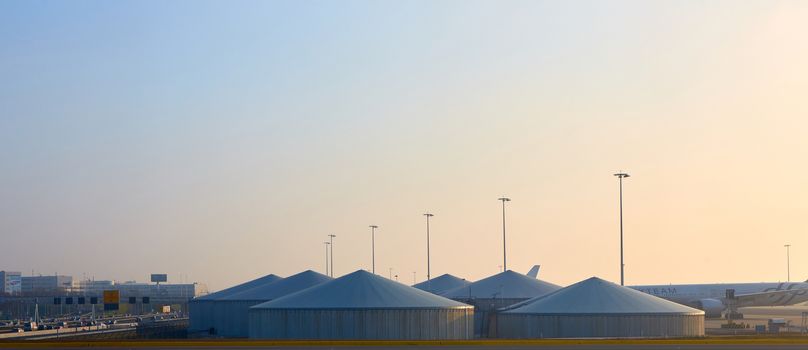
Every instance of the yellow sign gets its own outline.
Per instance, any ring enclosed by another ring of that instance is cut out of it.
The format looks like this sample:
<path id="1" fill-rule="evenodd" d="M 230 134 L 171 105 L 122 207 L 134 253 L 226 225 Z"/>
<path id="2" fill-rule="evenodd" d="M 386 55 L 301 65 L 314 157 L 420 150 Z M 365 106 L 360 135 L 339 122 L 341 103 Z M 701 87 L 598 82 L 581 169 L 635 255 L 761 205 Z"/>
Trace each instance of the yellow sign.
<path id="1" fill-rule="evenodd" d="M 118 290 L 105 290 L 103 293 L 103 300 L 104 304 L 118 304 L 119 302 L 120 297 L 119 292 Z"/>

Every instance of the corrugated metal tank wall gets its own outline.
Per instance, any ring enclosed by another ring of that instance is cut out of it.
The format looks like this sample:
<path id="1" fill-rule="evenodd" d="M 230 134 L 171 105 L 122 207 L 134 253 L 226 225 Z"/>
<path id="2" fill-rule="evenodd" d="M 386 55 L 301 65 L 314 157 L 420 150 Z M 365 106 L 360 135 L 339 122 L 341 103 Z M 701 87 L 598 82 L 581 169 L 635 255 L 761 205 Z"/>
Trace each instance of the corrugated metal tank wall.
<path id="1" fill-rule="evenodd" d="M 249 311 L 249 338 L 262 339 L 385 339 L 416 340 L 473 339 L 473 325 L 474 313 L 473 308 L 458 308 L 454 309 L 337 309 L 254 309 Z"/>
<path id="2" fill-rule="evenodd" d="M 188 332 L 190 337 L 211 337 L 244 338 L 248 337 L 248 311 L 250 307 L 261 303 L 265 301 L 234 301 L 212 300 L 194 300 L 189 305 L 189 313 L 190 319 Z M 212 333 L 209 332 L 213 329 Z"/>
<path id="3" fill-rule="evenodd" d="M 487 338 L 492 332 L 490 326 L 492 319 L 496 314 L 496 310 L 527 300 L 527 298 L 509 299 L 464 299 L 456 298 L 455 300 L 471 305 L 475 307 L 474 320 L 474 336 L 476 337 Z"/>
<path id="4" fill-rule="evenodd" d="M 499 338 L 574 338 L 597 337 L 613 338 L 632 337 L 695 337 L 704 336 L 704 315 L 536 315 L 514 314 L 499 314 L 497 318 L 497 332 Z"/>
<path id="5" fill-rule="evenodd" d="M 189 302 L 189 319 L 190 319 L 188 332 L 190 337 L 203 336 L 209 335 L 208 334 L 209 329 L 213 327 L 212 306 L 212 301 L 208 300 L 193 300 Z"/>
<path id="6" fill-rule="evenodd" d="M 217 322 L 215 306 L 217 301 L 224 297 L 253 288 L 273 283 L 284 279 L 274 274 L 270 274 L 214 293 L 213 293 L 193 299 L 188 304 L 189 319 L 188 337 L 204 337 L 217 336 L 216 332 Z"/>
<path id="7" fill-rule="evenodd" d="M 257 305 L 266 301 L 252 301 L 230 300 L 218 300 L 213 303 L 212 314 L 215 331 L 215 335 L 219 337 L 234 338 L 244 338 L 248 337 L 248 311 L 250 307 Z"/>

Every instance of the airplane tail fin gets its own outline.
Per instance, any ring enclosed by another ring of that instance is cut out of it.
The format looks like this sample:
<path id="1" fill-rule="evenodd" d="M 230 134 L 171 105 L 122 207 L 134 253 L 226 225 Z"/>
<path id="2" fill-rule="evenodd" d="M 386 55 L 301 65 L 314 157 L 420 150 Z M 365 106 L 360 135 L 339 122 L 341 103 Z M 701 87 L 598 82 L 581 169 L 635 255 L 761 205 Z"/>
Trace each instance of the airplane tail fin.
<path id="1" fill-rule="evenodd" d="M 540 269 L 540 265 L 534 265 L 526 275 L 533 278 L 537 278 Z"/>

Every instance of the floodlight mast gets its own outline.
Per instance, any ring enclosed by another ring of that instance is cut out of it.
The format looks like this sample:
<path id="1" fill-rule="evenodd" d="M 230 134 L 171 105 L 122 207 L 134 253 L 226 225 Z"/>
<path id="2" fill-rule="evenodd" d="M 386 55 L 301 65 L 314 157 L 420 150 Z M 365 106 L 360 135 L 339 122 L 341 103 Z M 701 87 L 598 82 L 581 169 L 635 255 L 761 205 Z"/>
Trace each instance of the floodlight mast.
<path id="1" fill-rule="evenodd" d="M 330 244 L 330 248 L 331 270 L 331 275 L 330 277 L 334 278 L 334 270 L 333 257 L 334 259 L 333 250 L 333 238 L 337 236 L 333 234 L 329 234 L 330 241 L 329 246 Z"/>
<path id="2" fill-rule="evenodd" d="M 379 227 L 376 225 L 370 225 L 369 227 L 371 228 L 372 234 L 372 273 L 375 274 L 375 229 Z"/>
<path id="3" fill-rule="evenodd" d="M 324 242 L 325 248 L 325 269 L 326 275 L 330 275 L 329 270 L 329 250 L 330 242 L 326 242 L 328 241 Z"/>
<path id="4" fill-rule="evenodd" d="M 424 213 L 426 214 L 422 214 L 426 217 L 426 223 L 427 245 L 427 281 L 431 281 L 430 259 L 430 234 L 429 219 L 434 216 L 433 214 L 429 213 Z"/>
<path id="5" fill-rule="evenodd" d="M 783 246 L 786 248 L 787 254 L 787 282 L 790 282 L 790 248 L 791 244 L 787 244 Z"/>
<path id="6" fill-rule="evenodd" d="M 620 172 L 613 175 L 619 178 L 619 210 L 620 232 L 620 272 L 621 286 L 625 285 L 624 284 L 624 259 L 623 236 L 623 194 L 622 196 L 623 189 L 623 179 L 631 176 L 627 173 Z"/>
<path id="7" fill-rule="evenodd" d="M 498 200 L 502 201 L 502 218 L 503 240 L 503 271 L 507 271 L 507 266 L 506 243 L 506 233 L 505 210 L 505 202 L 511 201 L 511 199 L 506 197 L 500 197 L 502 198 L 498 198 Z"/>

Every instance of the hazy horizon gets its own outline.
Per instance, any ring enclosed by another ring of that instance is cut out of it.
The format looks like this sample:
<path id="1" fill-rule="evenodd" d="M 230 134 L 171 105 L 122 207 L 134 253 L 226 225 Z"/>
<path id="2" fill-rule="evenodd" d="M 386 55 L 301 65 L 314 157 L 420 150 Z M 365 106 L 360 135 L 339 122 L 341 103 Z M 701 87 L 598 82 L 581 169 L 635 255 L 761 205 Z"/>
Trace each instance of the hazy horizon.
<path id="1" fill-rule="evenodd" d="M 501 196 L 507 196 L 508 268 L 522 273 L 541 263 L 540 278 L 564 286 L 592 276 L 619 282 L 617 170 L 631 173 L 624 186 L 626 284 L 786 281 L 785 244 L 791 244 L 791 280 L 807 279 L 808 143 L 808 2 L 788 1 L 335 1 L 7 1 L 0 3 L 0 270 L 145 281 L 150 273 L 168 273 L 170 281 L 198 281 L 215 290 L 271 273 L 286 276 L 308 269 L 324 272 L 324 240 L 335 233 L 335 275 L 371 268 L 370 225 L 376 224 L 376 268 L 385 277 L 391 267 L 403 283 L 426 278 L 425 211 L 431 212 L 432 277 L 448 273 L 475 281 L 498 272 L 502 263 Z"/>

